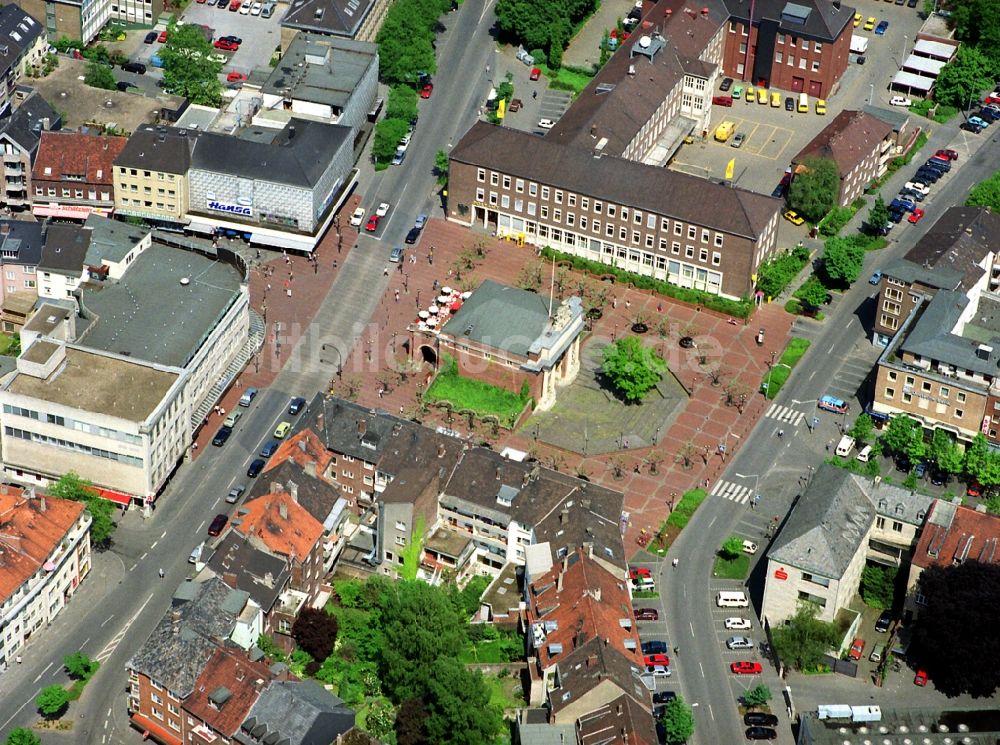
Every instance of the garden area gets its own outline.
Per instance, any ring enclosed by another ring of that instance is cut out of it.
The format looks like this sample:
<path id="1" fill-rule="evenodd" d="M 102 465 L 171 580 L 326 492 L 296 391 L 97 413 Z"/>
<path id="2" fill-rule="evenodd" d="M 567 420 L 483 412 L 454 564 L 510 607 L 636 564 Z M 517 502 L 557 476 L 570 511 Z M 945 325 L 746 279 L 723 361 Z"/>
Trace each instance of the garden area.
<path id="1" fill-rule="evenodd" d="M 455 358 L 448 355 L 442 355 L 442 365 L 433 382 L 424 395 L 424 401 L 429 404 L 449 404 L 454 412 L 470 411 L 481 417 L 496 417 L 503 426 L 512 428 L 531 399 L 530 389 L 526 380 L 519 393 L 515 393 L 487 383 L 460 375 Z"/>
<path id="2" fill-rule="evenodd" d="M 649 536 L 648 550 L 652 553 L 662 556 L 689 522 L 698 508 L 708 495 L 706 491 L 699 488 L 695 488 L 684 493 L 676 505 L 671 504 L 671 512 L 654 536 Z"/>
<path id="3" fill-rule="evenodd" d="M 810 346 L 810 340 L 793 336 L 789 341 L 780 358 L 773 364 L 761 383 L 760 390 L 765 393 L 768 400 L 773 400 L 777 395 L 783 385 L 790 376 L 793 368 L 801 359 Z"/>
<path id="4" fill-rule="evenodd" d="M 734 580 L 745 580 L 750 571 L 750 555 L 744 551 L 744 539 L 737 535 L 731 535 L 722 545 L 717 553 L 713 568 L 713 577 Z"/>

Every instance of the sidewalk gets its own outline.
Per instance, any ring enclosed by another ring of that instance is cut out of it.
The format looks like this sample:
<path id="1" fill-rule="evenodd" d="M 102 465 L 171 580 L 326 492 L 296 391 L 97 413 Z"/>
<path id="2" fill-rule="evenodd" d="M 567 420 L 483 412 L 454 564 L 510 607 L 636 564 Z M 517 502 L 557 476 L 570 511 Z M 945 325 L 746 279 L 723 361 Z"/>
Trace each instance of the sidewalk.
<path id="1" fill-rule="evenodd" d="M 601 53 L 600 46 L 604 32 L 615 28 L 619 19 L 624 19 L 635 5 L 627 0 L 605 0 L 572 40 L 564 53 L 563 60 L 564 65 L 589 68 L 599 63 Z"/>

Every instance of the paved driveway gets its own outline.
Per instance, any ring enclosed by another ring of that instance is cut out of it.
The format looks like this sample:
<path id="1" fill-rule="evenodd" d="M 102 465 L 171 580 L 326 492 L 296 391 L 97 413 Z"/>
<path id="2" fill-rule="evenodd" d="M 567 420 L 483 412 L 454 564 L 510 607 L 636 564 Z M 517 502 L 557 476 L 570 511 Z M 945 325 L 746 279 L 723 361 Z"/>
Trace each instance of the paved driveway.
<path id="1" fill-rule="evenodd" d="M 208 4 L 191 3 L 184 13 L 183 22 L 209 26 L 215 30 L 214 39 L 229 35 L 240 37 L 243 41 L 237 52 L 223 52 L 230 59 L 223 67 L 224 73 L 233 70 L 247 74 L 255 67 L 268 67 L 272 52 L 280 45 L 280 28 L 279 21 L 287 6 L 279 5 L 271 18 L 267 19 L 260 16 L 244 15 Z"/>

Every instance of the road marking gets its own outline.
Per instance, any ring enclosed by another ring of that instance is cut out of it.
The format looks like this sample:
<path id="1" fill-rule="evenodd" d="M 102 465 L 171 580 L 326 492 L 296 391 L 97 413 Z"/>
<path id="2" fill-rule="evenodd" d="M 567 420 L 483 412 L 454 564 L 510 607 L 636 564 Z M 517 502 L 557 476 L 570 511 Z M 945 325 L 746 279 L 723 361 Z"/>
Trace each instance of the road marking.
<path id="1" fill-rule="evenodd" d="M 108 617 L 105 621 L 100 624 L 101 627 L 103 627 L 115 617 L 114 613 L 112 615 Z"/>
<path id="2" fill-rule="evenodd" d="M 30 703 L 34 701 L 41 692 L 41 688 L 38 688 L 35 693 L 28 698 L 0 727 L 0 731 L 4 731 L 9 723 Z"/>
<path id="3" fill-rule="evenodd" d="M 711 719 L 713 720 L 715 719 L 714 714 L 711 703 L 707 705 L 710 715 Z"/>
<path id="4" fill-rule="evenodd" d="M 124 636 L 138 617 L 153 598 L 153 593 L 151 593 L 132 617 L 128 621 L 112 638 L 108 643 L 94 659 L 103 663 L 114 653 Z"/>
<path id="5" fill-rule="evenodd" d="M 815 369 L 814 372 L 809 376 L 808 380 L 811 381 L 816 374 L 817 372 Z"/>
<path id="6" fill-rule="evenodd" d="M 90 637 L 89 636 L 80 646 L 81 653 L 86 646 L 86 644 L 90 641 Z"/>
<path id="7" fill-rule="evenodd" d="M 699 662 L 699 668 L 702 676 L 703 678 L 707 677 L 705 675 L 703 666 L 701 662 Z"/>
<path id="8" fill-rule="evenodd" d="M 196 533 L 200 533 L 204 527 L 206 523 L 206 521 L 203 521 L 199 526 L 196 532 Z"/>
<path id="9" fill-rule="evenodd" d="M 162 539 L 166 536 L 167 532 L 165 529 L 161 534 L 160 539 Z"/>
<path id="10" fill-rule="evenodd" d="M 33 682 L 37 683 L 49 669 L 53 666 L 54 662 L 50 662 L 35 678 Z"/>
<path id="11" fill-rule="evenodd" d="M 130 572 L 135 570 L 138 565 L 137 563 L 135 564 L 134 564 L 127 570 Z"/>
<path id="12" fill-rule="evenodd" d="M 832 354 L 834 350 L 835 346 L 833 343 L 828 351 L 828 354 Z"/>
<path id="13" fill-rule="evenodd" d="M 789 407 L 777 404 L 772 404 L 766 413 L 765 416 L 793 426 L 797 426 L 805 418 L 805 414 Z"/>
<path id="14" fill-rule="evenodd" d="M 723 480 L 717 481 L 710 494 L 721 497 L 739 504 L 743 504 L 747 503 L 753 491 L 752 489 L 735 483 Z"/>
<path id="15" fill-rule="evenodd" d="M 692 637 L 696 636 L 693 628 L 693 622 L 690 622 L 689 620 L 689 627 L 691 634 Z"/>
<path id="16" fill-rule="evenodd" d="M 148 554 L 148 552 L 144 553 L 143 553 L 139 560 L 139 562 L 145 560 Z"/>
<path id="17" fill-rule="evenodd" d="M 154 550 L 158 543 L 158 541 L 155 541 L 151 544 L 150 549 L 152 550 L 153 548 Z"/>

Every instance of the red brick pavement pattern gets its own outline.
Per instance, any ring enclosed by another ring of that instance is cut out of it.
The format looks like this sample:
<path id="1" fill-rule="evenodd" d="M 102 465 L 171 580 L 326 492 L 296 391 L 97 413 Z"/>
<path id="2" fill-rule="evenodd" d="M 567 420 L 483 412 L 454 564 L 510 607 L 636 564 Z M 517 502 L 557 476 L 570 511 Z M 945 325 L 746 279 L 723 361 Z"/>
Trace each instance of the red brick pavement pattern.
<path id="1" fill-rule="evenodd" d="M 218 404 L 227 413 L 237 406 L 244 389 L 248 387 L 264 388 L 273 382 L 300 337 L 307 329 L 357 238 L 359 232 L 348 224 L 350 216 L 362 199 L 356 194 L 348 199 L 340 211 L 340 240 L 335 227 L 331 227 L 314 252 L 315 262 L 310 257 L 289 254 L 275 258 L 252 269 L 250 277 L 250 304 L 268 324 L 264 344 L 259 354 L 259 366 L 253 358 Z M 210 413 L 207 426 L 201 426 L 195 437 L 195 455 L 207 447 L 226 415 Z M 275 354 L 275 321 L 283 325 L 279 335 L 281 355 Z M 308 398 L 313 392 L 306 391 L 301 393 Z"/>
<path id="2" fill-rule="evenodd" d="M 570 472 L 584 472 L 597 483 L 625 492 L 625 509 L 632 515 L 625 542 L 633 547 L 641 529 L 654 532 L 669 513 L 670 498 L 707 481 L 710 487 L 770 404 L 756 391 L 773 355 L 779 356 L 788 340 L 793 318 L 777 305 L 763 306 L 747 324 L 646 292 L 614 286 L 614 296 L 592 333 L 611 338 L 630 332 L 631 319 L 642 311 L 652 329 L 664 315 L 676 323 L 677 334 L 664 341 L 651 331 L 643 339 L 661 349 L 672 370 L 691 393 L 691 398 L 656 447 L 586 458 L 532 441 L 529 427 L 521 433 L 503 434 L 493 447 L 509 446 L 535 452 L 542 462 Z M 409 248 L 401 266 L 388 265 L 392 280 L 368 331 L 358 341 L 345 367 L 345 379 L 349 374 L 359 386 L 356 400 L 365 405 L 409 415 L 430 369 L 404 383 L 385 390 L 376 373 L 388 369 L 391 359 L 404 357 L 405 326 L 414 321 L 419 307 L 426 308 L 434 296 L 432 281 L 455 287 L 474 287 L 487 278 L 513 284 L 524 267 L 535 257 L 534 249 L 483 236 L 442 220 L 431 220 L 416 248 Z M 478 243 L 485 246 L 488 254 L 475 269 L 456 277 L 456 258 Z M 738 379 L 751 394 L 741 415 L 735 407 L 725 405 L 724 384 Z M 722 365 L 720 386 L 713 386 L 698 358 L 706 353 L 709 366 Z M 681 331 L 697 340 L 698 350 L 680 349 L 676 340 Z M 688 442 L 694 447 L 688 468 L 677 458 Z M 615 479 L 610 465 L 618 457 L 624 465 L 621 479 Z M 654 451 L 661 459 L 654 474 L 644 458 Z M 432 426 L 443 423 L 442 415 L 433 410 L 423 421 Z M 455 420 L 446 426 L 468 432 L 467 422 Z M 760 329 L 765 328 L 765 343 L 758 347 L 755 338 Z M 481 439 L 490 439 L 490 433 L 481 428 L 472 434 Z M 725 457 L 717 450 L 721 442 L 727 447 Z M 428 260 L 433 248 L 433 264 Z"/>

